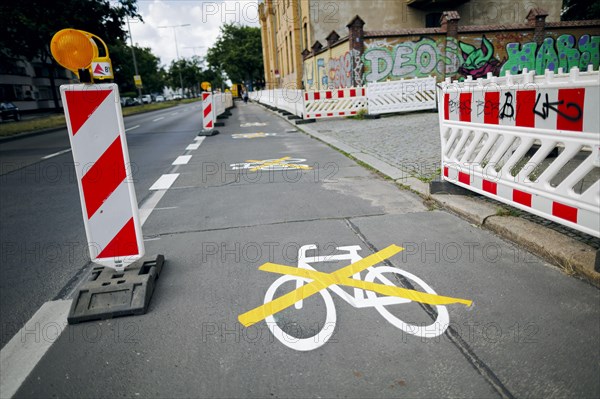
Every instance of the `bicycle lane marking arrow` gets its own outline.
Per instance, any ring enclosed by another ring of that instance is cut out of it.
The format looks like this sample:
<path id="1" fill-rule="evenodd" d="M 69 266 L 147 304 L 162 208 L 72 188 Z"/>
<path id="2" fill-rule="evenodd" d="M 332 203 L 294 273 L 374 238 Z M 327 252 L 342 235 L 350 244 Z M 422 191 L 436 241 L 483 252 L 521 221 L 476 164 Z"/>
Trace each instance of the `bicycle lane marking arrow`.
<path id="1" fill-rule="evenodd" d="M 346 277 L 339 277 L 336 282 L 330 274 L 317 271 L 269 263 L 265 263 L 258 269 L 263 271 L 306 278 L 325 283 L 329 286 L 334 285 L 342 285 L 372 291 L 383 295 L 401 297 L 416 302 L 433 305 L 444 305 L 460 303 L 468 306 L 472 306 L 472 300 L 442 296 L 399 287 L 359 280 Z"/>
<path id="2" fill-rule="evenodd" d="M 327 282 L 316 280 L 292 291 L 274 300 L 238 316 L 239 322 L 247 328 L 263 320 L 267 317 L 286 309 L 301 300 L 305 299 L 334 284 L 340 281 L 340 279 L 347 278 L 381 262 L 404 250 L 404 248 L 395 245 L 391 245 L 386 248 L 358 261 L 329 274 Z"/>

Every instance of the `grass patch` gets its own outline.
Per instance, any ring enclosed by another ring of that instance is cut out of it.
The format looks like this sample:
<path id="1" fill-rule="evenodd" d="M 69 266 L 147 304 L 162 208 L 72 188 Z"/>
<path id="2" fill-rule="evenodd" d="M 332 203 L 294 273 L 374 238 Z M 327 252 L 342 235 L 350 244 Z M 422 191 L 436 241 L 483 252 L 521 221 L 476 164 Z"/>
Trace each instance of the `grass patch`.
<path id="1" fill-rule="evenodd" d="M 61 128 L 66 126 L 64 113 L 28 120 L 16 122 L 4 123 L 0 124 L 0 137 L 3 137 L 41 130 L 56 128 Z M 169 101 L 158 103 L 147 104 L 123 108 L 123 116 L 127 116 L 147 112 L 173 107 L 178 105 L 200 101 L 199 97 L 198 99 L 186 99 L 178 101 Z"/>
<path id="2" fill-rule="evenodd" d="M 346 118 L 352 119 L 363 120 L 364 120 L 367 114 L 368 114 L 368 110 L 364 108 L 363 108 L 359 110 L 356 115 L 350 116 Z"/>
<path id="3" fill-rule="evenodd" d="M 496 214 L 496 216 L 511 216 L 516 217 L 520 216 L 520 212 L 514 209 L 504 208 L 498 208 Z"/>
<path id="4" fill-rule="evenodd" d="M 432 174 L 426 175 L 422 175 L 416 176 L 416 178 L 424 183 L 430 183 L 437 178 L 441 177 L 441 168 L 437 168 Z"/>

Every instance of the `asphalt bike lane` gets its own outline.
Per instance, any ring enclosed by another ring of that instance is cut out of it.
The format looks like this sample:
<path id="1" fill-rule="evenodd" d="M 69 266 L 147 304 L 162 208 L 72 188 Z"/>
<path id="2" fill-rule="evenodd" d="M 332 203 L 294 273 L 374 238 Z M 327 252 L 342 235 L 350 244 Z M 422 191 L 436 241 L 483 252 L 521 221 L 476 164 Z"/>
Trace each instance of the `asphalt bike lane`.
<path id="1" fill-rule="evenodd" d="M 185 158 L 171 174 L 176 176 L 161 191 L 160 211 L 151 213 L 144 227 L 147 254 L 163 253 L 167 260 L 147 315 L 68 326 L 18 391 L 17 397 L 63 396 L 226 397 L 256 396 L 449 397 L 563 396 L 574 391 L 585 397 L 599 393 L 597 364 L 585 362 L 585 372 L 556 377 L 563 367 L 581 360 L 598 340 L 598 290 L 561 274 L 537 258 L 443 211 L 429 211 L 418 196 L 393 186 L 322 143 L 295 131 L 287 122 L 257 106 L 239 104 L 220 135 L 192 140 L 179 151 Z M 274 312 L 274 302 L 294 291 L 286 309 Z M 392 288 L 391 296 L 360 290 L 368 286 L 373 289 Z M 245 315 L 259 307 L 258 316 L 249 323 Z M 564 331 L 575 339 L 560 343 Z M 449 304 L 436 304 L 442 295 Z M 573 322 L 573 308 L 581 315 Z"/>

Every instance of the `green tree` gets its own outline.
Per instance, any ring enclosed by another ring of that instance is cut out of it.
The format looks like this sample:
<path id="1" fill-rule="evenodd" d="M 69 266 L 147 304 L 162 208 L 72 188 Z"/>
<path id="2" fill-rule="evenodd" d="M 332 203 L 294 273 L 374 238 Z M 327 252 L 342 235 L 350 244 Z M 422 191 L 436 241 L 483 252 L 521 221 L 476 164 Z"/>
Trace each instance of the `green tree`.
<path id="1" fill-rule="evenodd" d="M 145 48 L 134 46 L 134 49 L 139 73 L 142 78 L 144 92 L 151 93 L 162 92 L 167 83 L 167 78 L 165 69 L 160 64 L 160 58 L 153 54 L 150 48 Z M 133 78 L 135 72 L 131 50 L 130 46 L 119 44 L 109 48 L 115 74 L 115 81 L 119 86 L 121 92 L 129 92 L 136 91 L 135 84 Z"/>
<path id="2" fill-rule="evenodd" d="M 214 69 L 224 71 L 233 83 L 244 83 L 251 91 L 253 84 L 263 78 L 263 64 L 260 28 L 256 27 L 243 26 L 234 24 L 226 24 L 220 27 L 220 34 L 214 46 L 209 49 L 207 55 L 207 61 Z"/>
<path id="3" fill-rule="evenodd" d="M 57 65 L 51 56 L 49 45 L 54 34 L 58 31 L 65 28 L 72 28 L 88 31 L 100 37 L 109 45 L 123 42 L 126 36 L 123 24 L 127 16 L 141 18 L 137 10 L 136 0 L 119 0 L 115 1 L 105 0 L 54 0 L 50 2 L 43 0 L 4 0 L 0 6 L 0 58 L 16 58 L 23 57 L 29 60 L 38 58 L 44 63 L 50 61 L 50 82 L 54 100 L 55 108 L 59 107 L 54 78 Z"/>
<path id="4" fill-rule="evenodd" d="M 561 21 L 588 20 L 600 19 L 600 1 L 596 0 L 595 1 L 583 0 L 563 0 L 563 5 L 561 13 Z"/>

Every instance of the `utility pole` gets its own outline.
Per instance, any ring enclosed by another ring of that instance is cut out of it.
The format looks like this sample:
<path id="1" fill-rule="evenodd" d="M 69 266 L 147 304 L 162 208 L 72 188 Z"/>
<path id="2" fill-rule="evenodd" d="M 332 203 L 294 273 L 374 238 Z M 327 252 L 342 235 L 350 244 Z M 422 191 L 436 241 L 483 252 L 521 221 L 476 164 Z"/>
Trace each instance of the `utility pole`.
<path id="1" fill-rule="evenodd" d="M 180 60 L 179 56 L 177 40 L 176 32 L 176 28 L 190 26 L 190 24 L 182 24 L 180 25 L 159 26 L 157 27 L 160 28 L 172 28 L 173 30 L 176 52 L 178 62 Z M 179 71 L 180 87 L 182 98 L 183 96 L 183 82 L 182 78 L 181 69 L 179 66 Z"/>

